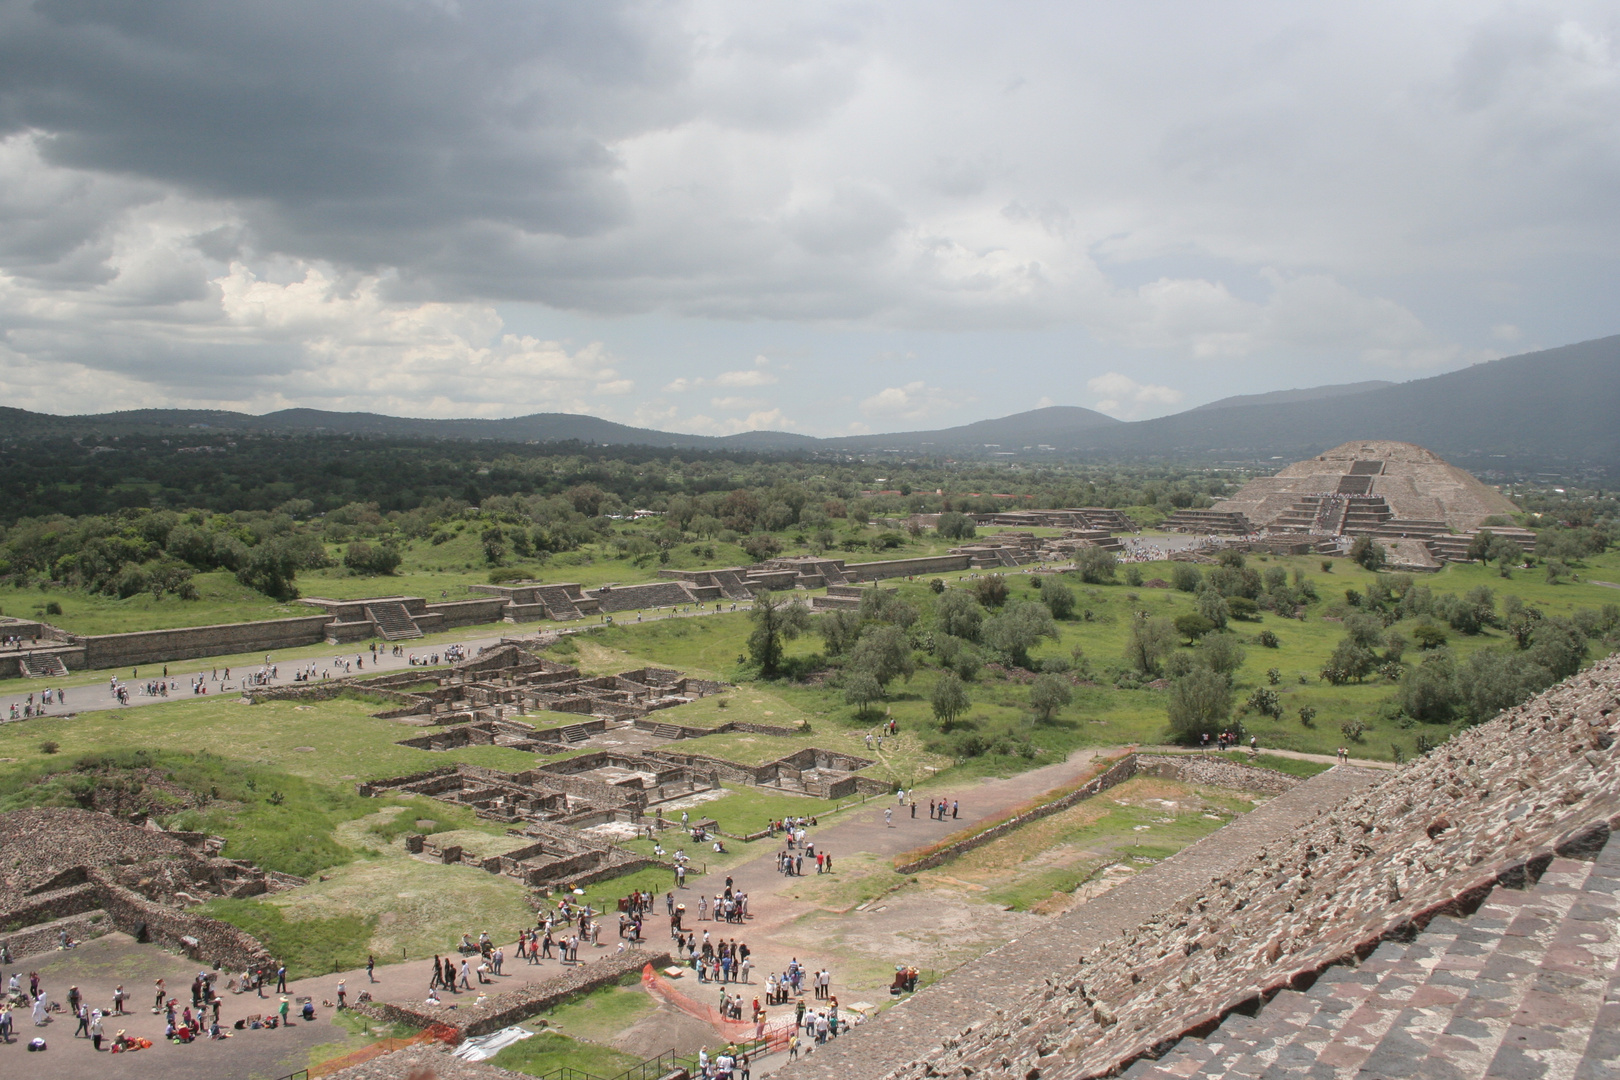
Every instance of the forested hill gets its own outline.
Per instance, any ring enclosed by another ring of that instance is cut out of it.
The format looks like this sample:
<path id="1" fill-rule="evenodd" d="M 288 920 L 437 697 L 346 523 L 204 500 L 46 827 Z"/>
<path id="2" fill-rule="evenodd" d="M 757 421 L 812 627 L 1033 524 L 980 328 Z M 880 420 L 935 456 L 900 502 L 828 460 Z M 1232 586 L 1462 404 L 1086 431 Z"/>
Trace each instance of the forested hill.
<path id="1" fill-rule="evenodd" d="M 1397 384 L 1376 382 L 1233 397 L 1163 418 L 1126 423 L 1082 407 L 1054 406 L 945 429 L 820 439 L 791 433 L 763 431 L 716 437 L 653 431 L 577 414 L 545 413 L 506 419 L 424 419 L 294 408 L 260 416 L 207 410 L 144 410 L 87 416 L 54 416 L 0 407 L 0 441 L 145 435 L 186 438 L 218 431 L 300 437 L 344 435 L 419 440 L 482 440 L 516 444 L 563 443 L 801 454 L 919 454 L 959 457 L 1074 457 L 1123 460 L 1252 461 L 1295 460 L 1356 438 L 1417 442 L 1468 468 L 1514 471 L 1620 465 L 1620 335 L 1486 363 L 1446 374 Z"/>

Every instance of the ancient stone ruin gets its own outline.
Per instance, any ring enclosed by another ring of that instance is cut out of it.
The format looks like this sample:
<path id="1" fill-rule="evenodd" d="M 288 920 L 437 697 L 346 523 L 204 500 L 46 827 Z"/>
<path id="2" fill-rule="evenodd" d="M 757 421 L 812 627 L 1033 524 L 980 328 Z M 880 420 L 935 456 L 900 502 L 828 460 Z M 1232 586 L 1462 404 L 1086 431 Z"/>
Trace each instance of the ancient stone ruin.
<path id="1" fill-rule="evenodd" d="M 56 947 L 63 932 L 76 941 L 113 929 L 184 952 L 196 960 L 220 963 L 237 969 L 269 959 L 256 939 L 228 925 L 188 910 L 197 904 L 217 897 L 251 897 L 304 884 L 304 879 L 259 869 L 250 863 L 221 857 L 224 841 L 197 833 L 169 832 L 150 824 L 142 827 L 108 814 L 72 808 L 37 808 L 0 814 L 0 836 L 5 836 L 4 860 L 0 862 L 0 938 L 14 956 L 28 955 Z"/>
<path id="2" fill-rule="evenodd" d="M 1292 464 L 1272 476 L 1252 479 L 1235 494 L 1205 510 L 1179 510 L 1165 521 L 1165 528 L 1220 535 L 1243 536 L 1261 532 L 1273 537 L 1309 537 L 1368 536 L 1379 538 L 1399 556 L 1398 561 L 1421 569 L 1464 558 L 1472 537 L 1489 517 L 1514 515 L 1518 508 L 1504 496 L 1424 448 L 1401 442 L 1368 441 L 1346 443 L 1312 459 Z M 1490 530 L 1530 550 L 1535 540 L 1532 531 L 1503 525 Z"/>
<path id="3" fill-rule="evenodd" d="M 1065 950 L 1069 929 L 1056 925 L 1047 942 L 1015 942 L 974 962 L 786 1072 L 785 1076 L 992 1077 L 1062 1080 L 1107 1076 L 1353 1077 L 1609 1076 L 1620 1057 L 1615 993 L 1620 987 L 1620 845 L 1609 840 L 1620 821 L 1620 659 L 1608 659 L 1370 785 L 1355 783 L 1349 796 L 1281 825 L 1257 851 L 1202 880 L 1146 918 L 1137 918 L 1080 956 Z M 1026 986 L 960 1020 L 961 1003 L 979 1000 L 973 974 L 1002 968 L 1023 972 Z M 1105 905 L 1071 911 L 1076 926 L 1095 922 Z M 1332 782 L 1342 765 L 1295 790 Z"/>

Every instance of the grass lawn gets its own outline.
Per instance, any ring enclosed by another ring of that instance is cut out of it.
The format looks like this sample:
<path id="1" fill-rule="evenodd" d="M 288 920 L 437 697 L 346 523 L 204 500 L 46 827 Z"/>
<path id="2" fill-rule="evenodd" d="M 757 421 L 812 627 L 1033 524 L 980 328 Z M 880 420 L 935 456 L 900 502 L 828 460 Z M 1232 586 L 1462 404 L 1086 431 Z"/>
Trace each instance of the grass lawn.
<path id="1" fill-rule="evenodd" d="M 550 1011 L 542 1015 L 547 1027 L 556 1033 L 598 1044 L 609 1044 L 640 1019 L 657 1009 L 658 1003 L 640 987 L 639 975 L 631 974 L 622 984 L 607 986 L 566 1000 Z"/>
<path id="2" fill-rule="evenodd" d="M 616 1077 L 639 1063 L 641 1059 L 600 1044 L 580 1041 L 552 1032 L 542 1032 L 505 1048 L 489 1061 L 491 1065 L 516 1072 L 538 1076 L 565 1067 L 599 1077 Z"/>
<path id="3" fill-rule="evenodd" d="M 1018 910 L 1032 910 L 1068 895 L 1108 865 L 1121 862 L 1133 866 L 1158 861 L 1201 839 L 1254 804 L 1239 792 L 1147 777 L 1130 780 L 1069 809 L 1034 822 L 921 875 L 921 881 L 965 886 L 988 902 Z"/>

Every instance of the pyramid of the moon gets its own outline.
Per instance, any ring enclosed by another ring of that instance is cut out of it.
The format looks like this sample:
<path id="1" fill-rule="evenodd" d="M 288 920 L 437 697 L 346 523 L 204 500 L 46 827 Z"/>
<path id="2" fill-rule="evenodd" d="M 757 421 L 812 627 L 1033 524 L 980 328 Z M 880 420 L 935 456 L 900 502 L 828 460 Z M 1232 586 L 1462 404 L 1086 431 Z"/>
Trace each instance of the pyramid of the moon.
<path id="1" fill-rule="evenodd" d="M 1355 526 L 1395 522 L 1427 523 L 1461 531 L 1475 530 L 1488 516 L 1513 514 L 1518 510 L 1506 497 L 1423 447 L 1401 441 L 1348 442 L 1316 457 L 1290 465 L 1273 476 L 1252 479 L 1233 496 L 1212 506 L 1209 513 L 1240 514 L 1255 528 L 1309 528 L 1314 520 L 1320 531 L 1343 532 L 1362 531 Z M 1337 528 L 1321 529 L 1325 518 L 1333 518 Z"/>

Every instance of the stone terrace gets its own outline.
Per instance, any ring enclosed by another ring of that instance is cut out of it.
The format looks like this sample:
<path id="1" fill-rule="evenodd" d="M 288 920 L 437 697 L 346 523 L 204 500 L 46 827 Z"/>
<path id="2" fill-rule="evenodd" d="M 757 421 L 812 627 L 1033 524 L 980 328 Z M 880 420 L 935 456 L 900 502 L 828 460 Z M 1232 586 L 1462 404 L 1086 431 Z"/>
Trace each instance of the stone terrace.
<path id="1" fill-rule="evenodd" d="M 1155 914 L 1077 959 L 1072 938 L 1057 935 L 1013 967 L 1025 975 L 1023 992 L 994 994 L 979 1012 L 927 1047 L 898 1029 L 904 1055 L 843 1062 L 843 1072 L 904 1078 L 979 1073 L 1029 1080 L 1104 1076 L 1169 1050 L 1186 1037 L 1208 1034 L 1234 1011 L 1253 1012 L 1286 991 L 1345 977 L 1336 966 L 1353 967 L 1387 942 L 1452 929 L 1440 916 L 1466 916 L 1488 901 L 1482 930 L 1516 905 L 1500 889 L 1525 889 L 1552 865 L 1558 875 L 1537 902 L 1555 912 L 1583 872 L 1557 859 L 1592 859 L 1620 820 L 1620 752 L 1615 748 L 1620 660 L 1610 659 L 1451 741 L 1379 783 L 1312 814 L 1296 813 L 1290 828 L 1234 865 L 1206 875 L 1172 902 L 1132 907 Z M 1577 926 L 1551 928 L 1533 915 L 1513 938 L 1542 934 L 1537 950 L 1565 946 L 1551 961 L 1581 967 L 1587 980 L 1614 976 L 1613 923 L 1602 914 Z M 1560 1047 L 1591 1035 L 1594 1009 L 1562 1008 L 1550 1018 L 1544 1009 L 1527 1020 Z M 1424 1075 L 1484 1077 L 1498 1049 L 1476 1023 L 1462 1033 L 1489 1046 Z M 886 1017 L 865 1027 L 867 1049 L 881 1048 L 890 1025 Z M 1549 1049 L 1539 1066 L 1558 1060 L 1557 1075 L 1576 1075 L 1568 1056 Z M 802 1070 L 825 1074 L 836 1062 L 817 1053 Z M 1315 780 L 1266 806 L 1269 811 L 1310 789 Z M 1231 825 L 1188 851 L 1224 841 Z M 963 980 L 956 974 L 908 1004 Z M 1347 1039 L 1365 1050 L 1368 1036 L 1347 1029 Z M 929 1009 L 900 1007 L 910 1021 Z M 1333 1075 L 1358 1075 L 1353 1063 Z M 937 996 L 949 1010 L 952 991 Z"/>
<path id="2" fill-rule="evenodd" d="M 906 1065 L 1020 999 L 1040 973 L 1072 965 L 1077 957 L 1138 925 L 1144 913 L 1158 911 L 1261 850 L 1286 838 L 1298 823 L 1373 783 L 1382 774 L 1341 766 L 1313 777 L 1240 817 L 1208 837 L 1082 905 L 1052 919 L 1038 938 L 1017 939 L 967 964 L 794 1066 L 790 1076 L 832 1080 L 881 1076 Z M 1232 778 L 1217 774 L 1223 759 L 1216 756 L 1207 779 L 1184 774 L 1191 782 L 1230 783 Z"/>

